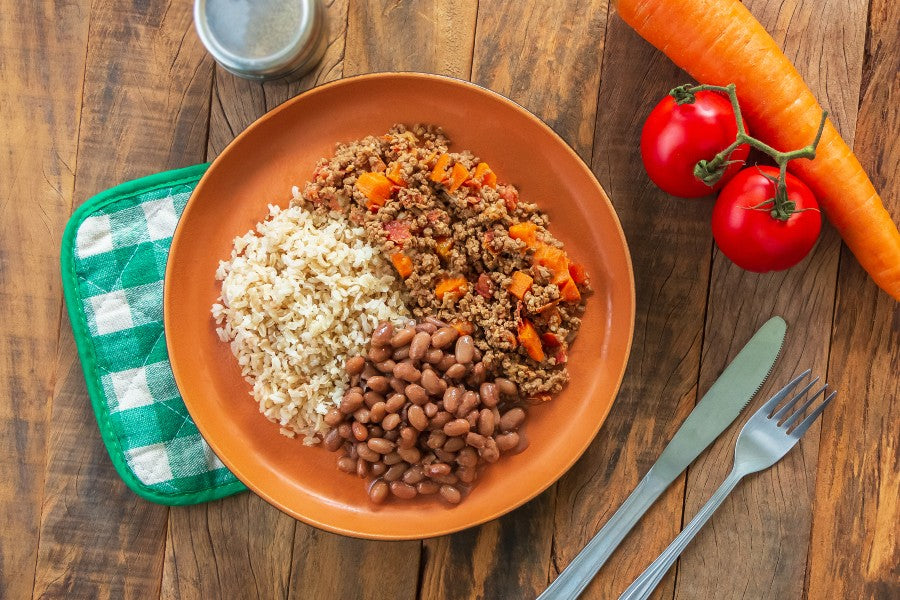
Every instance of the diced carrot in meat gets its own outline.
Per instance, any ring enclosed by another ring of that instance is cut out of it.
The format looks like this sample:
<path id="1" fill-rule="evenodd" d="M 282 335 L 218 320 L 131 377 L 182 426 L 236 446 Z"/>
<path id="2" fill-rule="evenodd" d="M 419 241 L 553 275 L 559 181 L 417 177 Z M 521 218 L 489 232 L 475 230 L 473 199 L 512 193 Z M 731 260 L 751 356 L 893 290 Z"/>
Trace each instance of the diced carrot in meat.
<path id="1" fill-rule="evenodd" d="M 467 321 L 455 321 L 449 325 L 454 328 L 460 336 L 465 335 L 471 335 L 474 331 L 474 326 L 471 322 Z"/>
<path id="2" fill-rule="evenodd" d="M 453 294 L 461 292 L 465 290 L 467 286 L 467 280 L 462 277 L 455 277 L 441 280 L 436 286 L 435 293 L 438 299 L 443 299 L 445 295 L 449 293 Z"/>
<path id="3" fill-rule="evenodd" d="M 570 278 L 565 281 L 560 288 L 560 296 L 564 301 L 576 303 L 581 301 L 581 295 L 576 285 L 573 280 Z"/>
<path id="4" fill-rule="evenodd" d="M 533 259 L 535 264 L 548 268 L 553 274 L 553 282 L 561 287 L 566 281 L 571 279 L 568 270 L 568 259 L 564 251 L 558 248 L 545 244 L 540 244 L 536 250 Z"/>
<path id="5" fill-rule="evenodd" d="M 587 274 L 582 264 L 576 263 L 570 263 L 568 267 L 569 274 L 576 284 L 585 284 L 588 279 Z"/>
<path id="6" fill-rule="evenodd" d="M 383 206 L 390 197 L 394 184 L 382 173 L 367 172 L 362 174 L 357 178 L 356 186 L 360 191 L 369 201 L 368 207 L 374 205 Z"/>
<path id="7" fill-rule="evenodd" d="M 540 314 L 542 314 L 553 309 L 555 309 L 556 305 L 560 302 L 560 298 L 552 301 L 537 308 L 534 312 Z"/>
<path id="8" fill-rule="evenodd" d="M 487 163 L 481 162 L 476 167 L 473 179 L 481 184 L 492 188 L 496 187 L 497 181 L 496 175 L 490 168 Z"/>
<path id="9" fill-rule="evenodd" d="M 447 171 L 451 158 L 448 154 L 443 154 L 439 156 L 430 176 L 430 179 L 435 182 L 442 182 L 448 177 Z"/>
<path id="10" fill-rule="evenodd" d="M 541 342 L 536 330 L 531 322 L 524 318 L 518 325 L 518 339 L 520 343 L 530 357 L 537 362 L 541 362 L 546 358 L 542 347 Z"/>
<path id="11" fill-rule="evenodd" d="M 438 237 L 435 243 L 435 249 L 437 253 L 441 259 L 445 260 L 449 259 L 450 254 L 453 244 L 452 238 L 446 237 Z"/>
<path id="12" fill-rule="evenodd" d="M 520 240 L 526 243 L 529 248 L 534 247 L 537 243 L 536 231 L 537 227 L 534 223 L 528 222 L 521 222 L 512 225 L 509 229 L 509 235 L 511 238 Z"/>
<path id="13" fill-rule="evenodd" d="M 386 173 L 387 178 L 393 183 L 401 187 L 406 187 L 406 182 L 403 176 L 403 171 L 401 165 L 395 161 L 389 168 Z"/>
<path id="14" fill-rule="evenodd" d="M 404 279 L 413 273 L 413 264 L 410 258 L 402 252 L 398 252 L 391 255 L 391 261 L 401 277 Z"/>
<path id="15" fill-rule="evenodd" d="M 486 299 L 492 299 L 494 287 L 490 276 L 486 273 L 481 273 L 478 278 L 475 287 L 477 293 Z"/>
<path id="16" fill-rule="evenodd" d="M 468 178 L 469 174 L 468 170 L 461 163 L 454 163 L 450 176 L 449 192 L 455 192 Z"/>
<path id="17" fill-rule="evenodd" d="M 531 287 L 533 283 L 533 278 L 527 274 L 521 271 L 516 271 L 512 274 L 512 278 L 508 288 L 509 292 L 518 298 L 523 299 L 525 294 Z"/>
<path id="18" fill-rule="evenodd" d="M 412 237 L 407 223 L 399 220 L 393 220 L 384 224 L 383 228 L 387 234 L 388 239 L 396 243 L 402 243 Z"/>

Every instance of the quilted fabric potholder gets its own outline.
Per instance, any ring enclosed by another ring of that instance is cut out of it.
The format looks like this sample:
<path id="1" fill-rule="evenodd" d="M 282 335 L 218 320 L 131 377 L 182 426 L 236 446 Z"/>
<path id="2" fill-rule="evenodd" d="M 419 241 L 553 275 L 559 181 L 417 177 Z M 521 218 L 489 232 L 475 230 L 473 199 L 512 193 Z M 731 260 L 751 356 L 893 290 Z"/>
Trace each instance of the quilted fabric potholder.
<path id="1" fill-rule="evenodd" d="M 153 175 L 112 188 L 88 200 L 74 213 L 65 230 L 61 253 L 62 278 L 66 302 L 88 389 L 103 440 L 119 474 L 133 491 L 145 499 L 168 505 L 192 504 L 220 498 L 246 489 L 217 458 L 197 430 L 179 394 L 168 359 L 163 326 L 163 279 L 173 232 L 190 195 L 208 165 L 200 165 Z"/>

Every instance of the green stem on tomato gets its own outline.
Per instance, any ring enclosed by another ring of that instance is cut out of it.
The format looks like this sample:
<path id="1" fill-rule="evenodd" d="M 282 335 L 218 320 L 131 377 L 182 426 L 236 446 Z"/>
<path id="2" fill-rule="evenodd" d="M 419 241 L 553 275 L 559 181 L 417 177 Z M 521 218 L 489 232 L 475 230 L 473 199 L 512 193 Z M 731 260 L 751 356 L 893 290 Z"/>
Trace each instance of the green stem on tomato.
<path id="1" fill-rule="evenodd" d="M 821 138 L 827 118 L 827 110 L 823 112 L 816 136 L 810 144 L 802 148 L 784 152 L 779 151 L 758 139 L 751 136 L 745 130 L 740 106 L 737 97 L 735 83 L 725 86 L 701 85 L 694 86 L 687 84 L 674 88 L 670 92 L 677 104 L 694 103 L 696 92 L 705 91 L 718 92 L 728 96 L 736 119 L 737 133 L 735 141 L 711 159 L 699 161 L 694 169 L 694 176 L 711 187 L 719 181 L 730 164 L 737 162 L 728 160 L 730 154 L 741 145 L 746 144 L 770 156 L 779 167 L 779 177 L 773 181 L 776 187 L 775 197 L 771 199 L 772 205 L 771 214 L 773 218 L 784 221 L 788 220 L 793 213 L 797 211 L 794 203 L 788 200 L 786 185 L 786 169 L 788 161 L 800 158 L 815 159 L 816 148 Z"/>

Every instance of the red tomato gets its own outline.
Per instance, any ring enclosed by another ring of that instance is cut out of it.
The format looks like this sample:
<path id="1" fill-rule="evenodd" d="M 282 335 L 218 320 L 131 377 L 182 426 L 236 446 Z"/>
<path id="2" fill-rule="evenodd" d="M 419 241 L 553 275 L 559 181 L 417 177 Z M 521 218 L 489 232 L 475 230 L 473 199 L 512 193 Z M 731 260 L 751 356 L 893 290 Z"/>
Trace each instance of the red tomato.
<path id="1" fill-rule="evenodd" d="M 724 183 L 738 172 L 749 154 L 749 146 L 744 144 L 735 149 L 729 159 L 737 162 L 728 167 L 720 180 L 711 188 L 694 176 L 694 166 L 701 160 L 709 160 L 734 142 L 737 135 L 736 119 L 728 97 L 715 92 L 702 91 L 696 94 L 694 103 L 678 105 L 672 96 L 668 95 L 658 103 L 646 120 L 641 135 L 641 154 L 646 171 L 655 184 L 664 191 L 675 196 L 690 198 L 705 196 L 722 187 Z"/>
<path id="2" fill-rule="evenodd" d="M 766 166 L 746 168 L 728 182 L 719 194 L 712 213 L 712 233 L 719 248 L 726 256 L 743 269 L 760 273 L 787 269 L 801 261 L 812 249 L 820 232 L 822 220 L 817 201 L 809 188 L 798 178 L 788 173 L 786 179 L 788 200 L 795 203 L 795 211 L 785 222 L 770 216 L 771 204 L 758 208 L 753 208 L 775 196 L 776 184 L 763 176 L 778 177 L 778 168 Z"/>

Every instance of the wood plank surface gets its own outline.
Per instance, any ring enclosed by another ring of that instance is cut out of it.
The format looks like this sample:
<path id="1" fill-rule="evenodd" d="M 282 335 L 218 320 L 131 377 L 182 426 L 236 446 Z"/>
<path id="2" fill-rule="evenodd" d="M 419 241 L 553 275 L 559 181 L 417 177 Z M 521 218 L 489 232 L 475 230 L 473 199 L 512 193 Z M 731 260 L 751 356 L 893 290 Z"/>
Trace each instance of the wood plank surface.
<path id="1" fill-rule="evenodd" d="M 817 422 L 794 451 L 769 470 L 745 479 L 685 552 L 678 566 L 676 598 L 799 598 L 803 595 L 819 443 Z M 706 390 L 757 328 L 775 314 L 783 316 L 789 326 L 781 356 L 767 382 L 749 408 L 754 410 L 795 375 L 809 367 L 826 379 L 836 276 L 840 240 L 835 231 L 827 225 L 813 253 L 798 265 L 784 272 L 756 275 L 739 269 L 717 250 L 713 262 L 699 386 Z M 852 144 L 861 74 L 867 0 L 797 0 L 789 2 L 754 0 L 745 2 L 794 63 L 850 145 Z M 735 439 L 745 418 L 741 418 L 688 470 L 684 522 L 693 517 L 731 469 Z M 829 51 L 841 47 L 842 53 Z"/>
<path id="2" fill-rule="evenodd" d="M 0 338 L 0 451 L 0 596 L 23 598 L 30 596 L 34 581 L 48 436 L 49 402 L 55 384 L 52 363 L 56 351 L 60 314 L 61 285 L 58 275 L 57 246 L 47 240 L 59 240 L 69 214 L 74 179 L 83 65 L 88 33 L 89 6 L 86 1 L 59 8 L 54 2 L 13 3 L 0 12 L 0 79 L 3 83 L 4 97 L 0 102 L 0 120 L 3 124 L 4 139 L 0 162 L 0 303 L 4 316 L 4 331 Z"/>
<path id="3" fill-rule="evenodd" d="M 710 205 L 705 201 L 673 199 L 651 185 L 641 165 L 638 143 L 643 119 L 670 88 L 688 80 L 684 74 L 634 33 L 613 11 L 608 22 L 596 123 L 592 168 L 618 211 L 631 252 L 636 282 L 637 311 L 633 347 L 622 387 L 605 424 L 584 456 L 559 483 L 551 579 L 563 569 L 609 518 L 644 475 L 695 403 L 711 246 L 708 224 Z M 653 506 L 589 586 L 583 598 L 615 598 L 677 534 L 683 499 L 683 480 L 679 478 Z M 653 597 L 671 597 L 673 583 L 670 575 Z"/>
<path id="4" fill-rule="evenodd" d="M 585 159 L 590 160 L 601 68 L 602 49 L 606 30 L 607 0 L 579 0 L 563 6 L 552 0 L 543 0 L 527 3 L 510 3 L 499 0 L 481 0 L 479 4 L 471 80 L 505 95 L 529 109 L 552 126 Z M 425 598 L 526 598 L 537 596 L 547 584 L 547 570 L 551 554 L 556 490 L 554 485 L 537 498 L 512 513 L 478 528 L 427 541 L 420 597 Z"/>
<path id="5" fill-rule="evenodd" d="M 844 246 L 839 266 L 838 287 L 828 369 L 829 380 L 837 387 L 839 401 L 823 417 L 807 582 L 808 598 L 896 598 L 900 590 L 900 433 L 897 426 L 900 393 L 900 305 L 876 287 Z M 872 0 L 869 9 L 863 80 L 854 149 L 896 222 L 900 221 L 900 147 L 896 142 L 900 124 L 900 4 L 889 0 Z"/>
<path id="6" fill-rule="evenodd" d="M 96 192 L 128 179 L 203 160 L 208 116 L 211 63 L 202 46 L 188 34 L 192 29 L 190 6 L 184 3 L 155 1 L 133 5 L 109 1 L 93 3 L 86 63 L 73 205 L 77 205 Z M 163 555 L 167 508 L 141 500 L 120 481 L 101 441 L 84 383 L 68 320 L 63 320 L 56 363 L 46 367 L 58 377 L 53 397 L 45 491 L 42 509 L 41 538 L 34 584 L 34 596 L 52 598 L 142 598 L 158 596 Z M 58 252 L 58 237 L 54 236 L 51 247 Z"/>
<path id="7" fill-rule="evenodd" d="M 478 0 L 351 0 L 347 33 L 347 49 L 344 66 L 344 76 L 383 71 L 418 71 L 442 74 L 465 79 L 470 75 Z"/>

